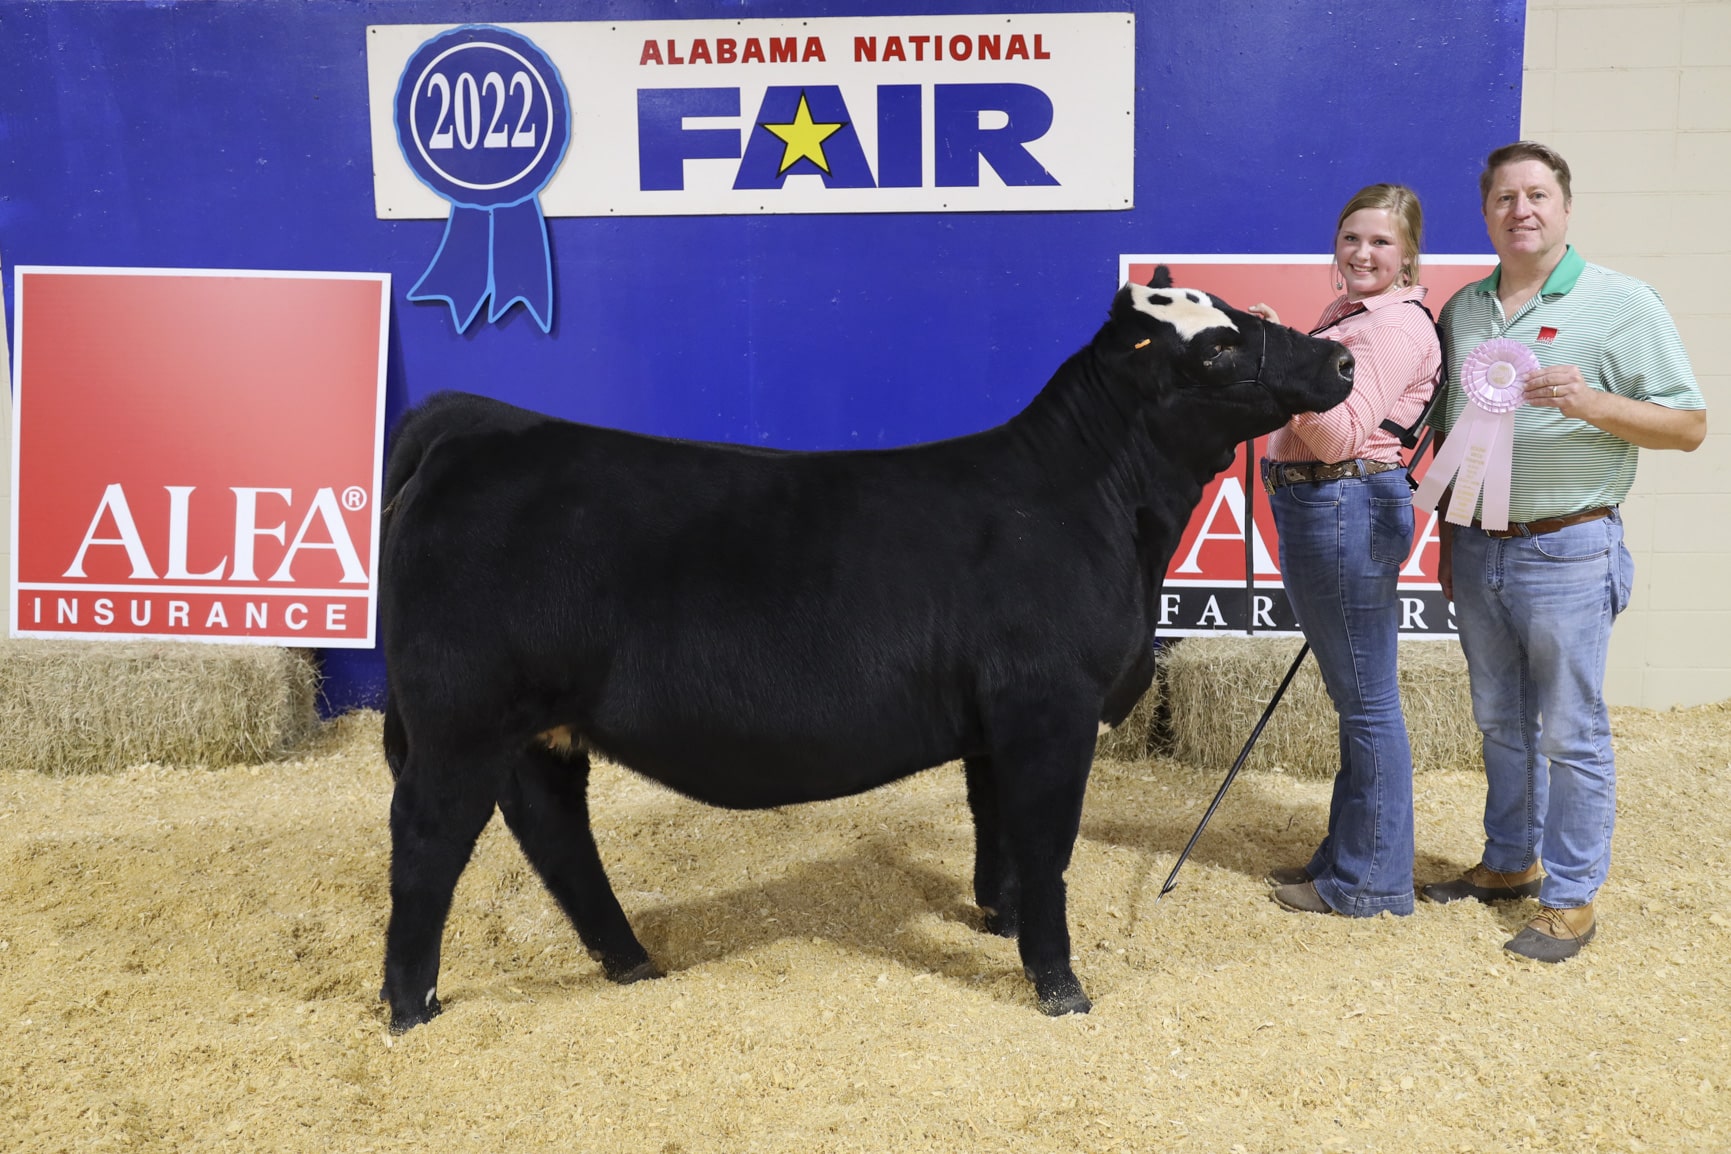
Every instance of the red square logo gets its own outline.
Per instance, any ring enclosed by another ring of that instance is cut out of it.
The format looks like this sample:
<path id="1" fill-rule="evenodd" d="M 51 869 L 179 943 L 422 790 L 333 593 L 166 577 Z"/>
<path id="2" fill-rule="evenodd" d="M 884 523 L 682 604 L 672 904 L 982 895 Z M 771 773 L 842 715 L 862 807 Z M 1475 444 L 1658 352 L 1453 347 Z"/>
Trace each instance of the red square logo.
<path id="1" fill-rule="evenodd" d="M 390 280 L 383 274 L 236 272 L 19 267 L 16 277 L 12 637 L 143 638 L 332 647 L 371 647 L 376 593 L 377 484 L 382 460 L 385 342 Z"/>
<path id="2" fill-rule="evenodd" d="M 1550 326 L 1542 326 L 1538 333 L 1537 339 L 1542 342 L 1550 342 L 1554 340 L 1558 334 L 1558 330 Z"/>

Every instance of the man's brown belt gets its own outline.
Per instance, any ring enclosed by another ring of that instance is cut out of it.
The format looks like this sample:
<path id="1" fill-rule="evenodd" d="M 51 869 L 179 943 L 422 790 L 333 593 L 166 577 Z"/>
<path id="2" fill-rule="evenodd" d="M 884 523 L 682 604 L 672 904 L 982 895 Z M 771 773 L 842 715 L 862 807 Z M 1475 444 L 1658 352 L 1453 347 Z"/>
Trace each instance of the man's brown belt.
<path id="1" fill-rule="evenodd" d="M 1550 533 L 1572 525 L 1604 518 L 1610 515 L 1614 507 L 1596 507 L 1557 517 L 1518 524 L 1511 524 L 1504 530 L 1482 529 L 1488 537 L 1500 539 L 1537 536 Z M 1483 528 L 1476 518 L 1472 523 L 1474 528 Z"/>

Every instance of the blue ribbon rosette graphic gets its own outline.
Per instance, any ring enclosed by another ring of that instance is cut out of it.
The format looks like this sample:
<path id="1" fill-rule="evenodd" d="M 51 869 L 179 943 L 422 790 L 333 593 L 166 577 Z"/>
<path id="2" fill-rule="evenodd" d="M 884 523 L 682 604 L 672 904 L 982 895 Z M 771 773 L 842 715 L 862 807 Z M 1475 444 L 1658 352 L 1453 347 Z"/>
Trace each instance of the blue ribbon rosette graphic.
<path id="1" fill-rule="evenodd" d="M 427 270 L 407 295 L 410 301 L 443 300 L 449 305 L 458 332 L 466 330 L 489 300 L 488 322 L 497 322 L 516 302 L 523 302 L 544 333 L 551 327 L 553 286 L 546 226 L 537 197 L 563 161 L 570 137 L 569 99 L 557 70 L 543 51 L 519 33 L 491 25 L 463 25 L 430 38 L 411 55 L 398 82 L 394 105 L 396 140 L 414 175 L 452 206 L 443 240 Z"/>

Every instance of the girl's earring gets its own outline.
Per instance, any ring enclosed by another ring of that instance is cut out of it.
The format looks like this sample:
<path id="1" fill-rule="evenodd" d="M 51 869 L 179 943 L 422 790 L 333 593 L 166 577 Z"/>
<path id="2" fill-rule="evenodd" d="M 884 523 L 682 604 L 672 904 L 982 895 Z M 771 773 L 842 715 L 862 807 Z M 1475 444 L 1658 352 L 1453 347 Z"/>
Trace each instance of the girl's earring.
<path id="1" fill-rule="evenodd" d="M 1333 287 L 1336 292 L 1343 291 L 1345 286 L 1344 279 L 1336 265 L 1333 272 Z"/>

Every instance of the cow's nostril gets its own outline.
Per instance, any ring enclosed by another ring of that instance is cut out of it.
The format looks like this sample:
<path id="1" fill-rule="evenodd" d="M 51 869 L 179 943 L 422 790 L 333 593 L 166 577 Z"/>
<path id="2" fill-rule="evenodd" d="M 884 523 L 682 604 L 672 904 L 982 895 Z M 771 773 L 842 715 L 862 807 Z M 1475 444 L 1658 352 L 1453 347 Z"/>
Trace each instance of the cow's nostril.
<path id="1" fill-rule="evenodd" d="M 1337 362 L 1337 370 L 1341 378 L 1349 381 L 1353 379 L 1354 373 L 1354 356 L 1349 352 L 1342 352 L 1339 356 Z"/>

